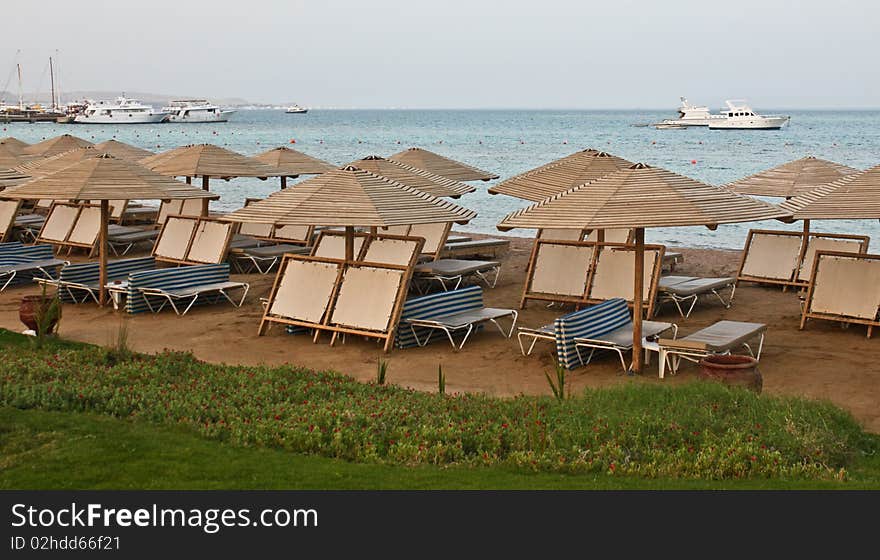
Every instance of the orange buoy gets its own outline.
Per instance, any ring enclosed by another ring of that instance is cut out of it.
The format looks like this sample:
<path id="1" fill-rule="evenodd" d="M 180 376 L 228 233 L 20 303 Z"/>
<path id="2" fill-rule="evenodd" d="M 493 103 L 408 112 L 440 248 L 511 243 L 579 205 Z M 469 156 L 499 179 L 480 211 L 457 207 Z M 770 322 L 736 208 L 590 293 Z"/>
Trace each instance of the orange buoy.
<path id="1" fill-rule="evenodd" d="M 290 144 L 295 144 L 296 142 L 296 140 L 292 138 L 289 141 Z"/>
<path id="2" fill-rule="evenodd" d="M 692 166 L 693 164 L 694 166 L 697 162 L 697 160 L 693 159 L 691 161 Z"/>
<path id="3" fill-rule="evenodd" d="M 652 141 L 651 143 L 652 145 L 656 145 L 656 141 Z"/>

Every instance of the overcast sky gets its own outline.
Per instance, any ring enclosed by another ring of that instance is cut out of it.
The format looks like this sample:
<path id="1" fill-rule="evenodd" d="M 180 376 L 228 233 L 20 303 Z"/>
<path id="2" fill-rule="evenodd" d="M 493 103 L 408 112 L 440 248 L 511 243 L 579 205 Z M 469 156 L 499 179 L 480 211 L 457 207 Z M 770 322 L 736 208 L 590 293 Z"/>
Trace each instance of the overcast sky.
<path id="1" fill-rule="evenodd" d="M 799 1 L 579 0 L 436 0 L 429 3 L 415 0 L 149 1 L 50 0 L 18 10 L 3 10 L 0 39 L 0 90 L 5 83 L 18 49 L 25 74 L 24 90 L 49 89 L 44 70 L 48 56 L 58 49 L 65 90 L 121 90 L 220 98 L 239 97 L 258 103 L 296 102 L 313 107 L 502 108 L 667 108 L 677 105 L 680 94 L 717 109 L 726 98 L 748 98 L 756 108 L 880 107 L 880 75 L 878 71 L 880 3 L 872 0 Z M 8 89 L 17 90 L 15 78 Z"/>

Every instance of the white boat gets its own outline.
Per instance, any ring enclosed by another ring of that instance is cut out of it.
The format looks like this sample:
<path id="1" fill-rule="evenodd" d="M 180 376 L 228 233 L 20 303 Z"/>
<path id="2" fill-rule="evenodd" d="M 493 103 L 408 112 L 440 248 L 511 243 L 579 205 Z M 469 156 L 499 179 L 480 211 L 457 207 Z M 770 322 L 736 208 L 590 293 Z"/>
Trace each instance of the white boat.
<path id="1" fill-rule="evenodd" d="M 678 119 L 666 119 L 652 125 L 656 128 L 660 129 L 690 127 L 691 126 L 709 126 L 710 122 L 716 120 L 723 118 L 721 115 L 711 115 L 708 106 L 698 106 L 690 104 L 685 97 L 680 97 L 681 104 L 678 110 Z"/>
<path id="2" fill-rule="evenodd" d="M 301 107 L 296 104 L 295 104 L 286 108 L 285 113 L 307 113 L 309 109 Z"/>
<path id="3" fill-rule="evenodd" d="M 226 122 L 236 110 L 223 109 L 203 99 L 189 99 L 185 100 L 176 100 L 170 101 L 168 105 L 161 109 L 169 115 L 168 120 L 171 122 L 193 122 L 197 123 L 210 122 Z"/>
<path id="4" fill-rule="evenodd" d="M 710 121 L 708 126 L 710 130 L 741 130 L 745 129 L 762 130 L 778 130 L 790 120 L 790 116 L 782 116 L 776 115 L 764 116 L 756 114 L 747 104 L 745 100 L 726 100 L 727 109 L 720 111 L 721 118 L 717 119 L 713 117 Z"/>
<path id="5" fill-rule="evenodd" d="M 167 113 L 155 110 L 152 106 L 146 105 L 135 99 L 130 99 L 122 96 L 113 101 L 90 101 L 83 112 L 74 117 L 73 122 L 80 124 L 131 124 L 160 123 L 166 121 L 168 117 Z"/>

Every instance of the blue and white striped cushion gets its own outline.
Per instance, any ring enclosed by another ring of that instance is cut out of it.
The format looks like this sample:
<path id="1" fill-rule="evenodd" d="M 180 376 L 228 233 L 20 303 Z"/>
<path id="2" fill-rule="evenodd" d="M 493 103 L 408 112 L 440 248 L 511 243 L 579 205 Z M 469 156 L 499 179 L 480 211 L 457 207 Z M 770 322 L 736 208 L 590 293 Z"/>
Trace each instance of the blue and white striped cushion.
<path id="1" fill-rule="evenodd" d="M 472 286 L 466 288 L 442 292 L 408 299 L 404 304 L 402 313 L 395 339 L 396 347 L 405 348 L 417 346 L 416 339 L 406 319 L 410 317 L 429 319 L 446 315 L 483 308 L 482 288 L 478 286 Z M 424 339 L 431 329 L 421 328 L 416 328 L 419 339 Z"/>
<path id="2" fill-rule="evenodd" d="M 557 349 L 557 359 L 567 369 L 571 370 L 583 364 L 578 356 L 574 342 L 574 338 L 585 338 L 600 339 L 603 335 L 623 327 L 631 323 L 632 317 L 626 301 L 622 298 L 615 298 L 560 317 L 555 320 L 554 325 Z"/>
<path id="3" fill-rule="evenodd" d="M 115 260 L 107 262 L 107 281 L 118 280 L 127 280 L 130 273 L 155 269 L 155 259 L 151 257 L 140 257 L 136 258 Z M 72 264 L 63 268 L 58 278 L 63 284 L 64 282 L 88 285 L 98 287 L 100 271 L 99 263 L 95 262 Z M 59 290 L 62 301 L 69 303 L 73 302 L 66 289 Z"/>
<path id="4" fill-rule="evenodd" d="M 133 314 L 148 311 L 146 299 L 138 289 L 148 287 L 169 290 L 188 288 L 206 284 L 210 284 L 229 281 L 229 263 L 197 265 L 175 268 L 159 269 L 132 273 L 129 277 L 129 287 L 127 295 L 126 311 Z M 151 296 L 150 302 L 155 308 L 165 300 L 161 297 Z"/>
<path id="5" fill-rule="evenodd" d="M 0 243 L 0 267 L 26 264 L 32 262 L 42 261 L 54 258 L 54 253 L 52 247 L 48 245 L 25 245 L 18 242 Z M 18 271 L 10 285 L 11 286 L 23 284 L 32 282 L 35 277 L 43 277 L 43 274 L 35 271 Z M 0 282 L 0 286 L 5 283 L 5 279 Z"/>

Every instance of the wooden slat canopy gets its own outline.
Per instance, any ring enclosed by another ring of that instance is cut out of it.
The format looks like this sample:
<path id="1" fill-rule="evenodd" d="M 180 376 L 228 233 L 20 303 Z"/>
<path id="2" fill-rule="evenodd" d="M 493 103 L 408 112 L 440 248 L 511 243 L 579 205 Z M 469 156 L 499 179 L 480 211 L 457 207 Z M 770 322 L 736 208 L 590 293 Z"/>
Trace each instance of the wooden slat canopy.
<path id="1" fill-rule="evenodd" d="M 427 223 L 450 222 L 465 223 L 476 216 L 474 212 L 447 201 L 408 187 L 389 179 L 352 166 L 347 166 L 314 177 L 297 184 L 295 188 L 278 191 L 263 199 L 224 216 L 224 219 L 237 222 L 268 223 L 284 225 L 368 226 L 378 227 Z"/>
<path id="2" fill-rule="evenodd" d="M 475 187 L 412 166 L 375 155 L 373 155 L 352 162 L 347 165 L 359 168 L 372 173 L 383 176 L 409 187 L 422 191 L 437 197 L 448 197 L 457 198 L 464 194 L 476 191 Z"/>
<path id="3" fill-rule="evenodd" d="M 95 144 L 95 148 L 102 153 L 108 153 L 116 157 L 133 161 L 137 161 L 155 154 L 148 150 L 133 146 L 129 144 L 112 139 Z"/>
<path id="4" fill-rule="evenodd" d="M 780 208 L 791 212 L 795 219 L 811 220 L 818 219 L 880 219 L 880 164 L 864 171 L 841 178 L 833 182 L 792 198 L 780 204 Z"/>
<path id="5" fill-rule="evenodd" d="M 285 176 L 285 172 L 262 162 L 215 145 L 207 144 L 198 144 L 179 147 L 139 160 L 140 164 L 160 174 L 175 177 L 265 177 Z"/>
<path id="6" fill-rule="evenodd" d="M 459 181 L 470 181 L 479 180 L 486 181 L 500 178 L 497 174 L 490 173 L 464 163 L 453 160 L 422 148 L 414 147 L 397 153 L 388 158 L 447 178 Z"/>
<path id="7" fill-rule="evenodd" d="M 26 147 L 22 149 L 22 153 L 26 155 L 35 155 L 47 157 L 59 154 L 77 148 L 93 146 L 93 143 L 69 134 L 64 134 Z"/>
<path id="8" fill-rule="evenodd" d="M 302 152 L 281 146 L 269 150 L 255 156 L 253 158 L 263 163 L 279 169 L 289 176 L 293 177 L 301 175 L 309 175 L 320 174 L 336 168 L 334 165 L 308 155 Z"/>
<path id="9" fill-rule="evenodd" d="M 616 156 L 591 149 L 586 149 L 507 179 L 493 186 L 487 191 L 491 194 L 503 194 L 530 201 L 537 202 L 578 186 L 598 179 L 616 171 L 629 167 L 633 163 Z"/>
<path id="10" fill-rule="evenodd" d="M 11 136 L 0 139 L 0 146 L 4 146 L 15 154 L 19 155 L 23 154 L 23 150 L 31 145 Z"/>
<path id="11" fill-rule="evenodd" d="M 88 146 L 76 148 L 48 157 L 32 159 L 15 167 L 15 170 L 33 177 L 45 176 L 64 169 L 82 160 L 94 158 L 102 153 L 93 146 Z"/>
<path id="12" fill-rule="evenodd" d="M 860 172 L 857 169 L 830 161 L 811 156 L 807 156 L 729 183 L 725 186 L 738 193 L 747 195 L 789 198 L 812 190 L 819 186 L 833 182 L 843 177 Z"/>
<path id="13" fill-rule="evenodd" d="M 563 228 L 567 229 L 598 228 L 642 228 L 672 226 L 716 225 L 720 224 L 789 217 L 791 213 L 778 207 L 659 168 L 635 163 L 628 168 L 613 173 L 587 184 L 574 188 L 526 208 L 514 212 L 505 217 L 497 226 L 502 231 L 514 228 Z"/>

